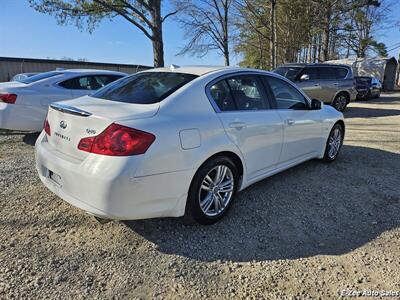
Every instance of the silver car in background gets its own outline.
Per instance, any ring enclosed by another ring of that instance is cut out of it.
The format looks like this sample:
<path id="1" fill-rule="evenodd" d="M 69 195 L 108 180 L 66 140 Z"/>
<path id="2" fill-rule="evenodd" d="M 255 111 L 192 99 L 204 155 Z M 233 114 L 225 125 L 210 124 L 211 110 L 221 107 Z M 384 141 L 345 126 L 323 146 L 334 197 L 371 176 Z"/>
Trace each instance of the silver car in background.
<path id="1" fill-rule="evenodd" d="M 339 111 L 343 111 L 351 100 L 352 101 L 356 99 L 357 92 L 355 88 L 355 83 L 351 67 L 345 65 L 327 64 L 286 64 L 277 68 L 274 72 L 286 77 L 292 81 L 306 93 L 310 98 L 320 100 L 332 106 Z"/>

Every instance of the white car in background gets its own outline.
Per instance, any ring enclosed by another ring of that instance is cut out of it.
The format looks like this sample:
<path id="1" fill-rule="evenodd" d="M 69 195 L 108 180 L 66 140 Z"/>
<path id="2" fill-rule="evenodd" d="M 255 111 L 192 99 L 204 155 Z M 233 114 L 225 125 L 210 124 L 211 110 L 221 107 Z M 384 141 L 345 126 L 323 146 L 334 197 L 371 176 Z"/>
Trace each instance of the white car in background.
<path id="1" fill-rule="evenodd" d="M 94 91 L 110 83 L 127 75 L 127 74 L 113 71 L 91 70 L 77 70 L 72 70 L 52 71 L 38 74 L 23 79 L 19 82 L 15 81 L 0 83 L 0 129 L 4 129 L 26 131 L 40 131 L 42 130 L 48 107 L 53 102 L 80 97 L 81 96 L 90 94 Z"/>
<path id="2" fill-rule="evenodd" d="M 311 100 L 289 80 L 277 74 L 259 70 L 228 67 L 175 67 L 149 70 L 126 77 L 93 94 L 69 101 L 55 103 L 50 106 L 45 126 L 35 145 L 36 165 L 41 181 L 53 192 L 71 204 L 99 218 L 126 220 L 159 217 L 177 217 L 186 215 L 203 224 L 212 224 L 224 216 L 233 202 L 237 192 L 260 180 L 310 159 L 335 160 L 339 153 L 343 140 L 345 128 L 343 114 L 317 100 Z"/>

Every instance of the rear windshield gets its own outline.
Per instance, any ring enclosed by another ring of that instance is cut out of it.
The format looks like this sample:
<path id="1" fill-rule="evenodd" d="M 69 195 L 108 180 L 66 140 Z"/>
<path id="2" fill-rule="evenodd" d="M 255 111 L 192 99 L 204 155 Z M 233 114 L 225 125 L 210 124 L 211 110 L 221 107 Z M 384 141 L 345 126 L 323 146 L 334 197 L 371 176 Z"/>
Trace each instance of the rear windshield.
<path id="1" fill-rule="evenodd" d="M 367 85 L 371 83 L 372 79 L 371 77 L 356 77 L 356 82 L 359 84 L 363 84 Z"/>
<path id="2" fill-rule="evenodd" d="M 293 81 L 295 80 L 297 76 L 303 68 L 301 67 L 280 67 L 276 69 L 273 72 L 283 76 Z"/>
<path id="3" fill-rule="evenodd" d="M 30 77 L 22 79 L 20 82 L 27 84 L 33 83 L 34 82 L 52 77 L 63 74 L 63 72 L 55 71 L 50 71 L 52 72 L 39 73 L 41 74 L 34 75 Z"/>
<path id="4" fill-rule="evenodd" d="M 183 86 L 197 77 L 196 75 L 179 73 L 163 72 L 145 72 L 143 73 L 139 73 L 119 80 L 101 89 L 92 95 L 94 97 L 119 102 L 138 104 L 150 104 L 159 102 Z"/>

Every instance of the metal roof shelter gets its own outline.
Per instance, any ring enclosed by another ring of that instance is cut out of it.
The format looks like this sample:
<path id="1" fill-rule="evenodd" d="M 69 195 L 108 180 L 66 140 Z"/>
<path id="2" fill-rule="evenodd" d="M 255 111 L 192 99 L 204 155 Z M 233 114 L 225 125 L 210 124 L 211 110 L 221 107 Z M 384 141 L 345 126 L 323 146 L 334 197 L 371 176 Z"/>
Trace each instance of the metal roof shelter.
<path id="1" fill-rule="evenodd" d="M 128 73 L 133 73 L 152 68 L 152 67 L 141 65 L 119 64 L 95 62 L 64 60 L 42 59 L 25 58 L 7 57 L 0 57 L 0 82 L 8 81 L 15 75 L 20 73 L 39 72 L 45 72 L 57 69 L 57 68 L 70 69 L 96 69 L 118 71 Z"/>
<path id="2" fill-rule="evenodd" d="M 373 76 L 380 80 L 383 84 L 383 90 L 394 90 L 396 83 L 396 75 L 398 67 L 398 62 L 395 57 L 375 57 L 377 58 L 356 59 L 358 58 L 349 59 L 335 60 L 324 62 L 331 64 L 345 64 L 351 66 L 353 70 L 354 76 Z"/>

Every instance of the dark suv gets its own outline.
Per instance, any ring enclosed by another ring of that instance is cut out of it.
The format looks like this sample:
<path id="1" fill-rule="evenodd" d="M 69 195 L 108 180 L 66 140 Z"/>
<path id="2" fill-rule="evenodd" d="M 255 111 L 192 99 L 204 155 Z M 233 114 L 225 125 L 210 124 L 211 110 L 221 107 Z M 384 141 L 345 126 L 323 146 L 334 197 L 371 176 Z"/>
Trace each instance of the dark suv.
<path id="1" fill-rule="evenodd" d="M 357 92 L 356 93 L 355 84 L 351 67 L 345 65 L 327 64 L 286 64 L 277 68 L 274 72 L 283 76 L 293 81 L 298 86 L 311 98 L 319 99 L 328 104 L 330 104 L 339 111 L 343 111 L 349 102 L 355 100 Z"/>
<path id="2" fill-rule="evenodd" d="M 357 76 L 355 77 L 357 94 L 357 99 L 362 100 L 366 100 L 372 98 L 379 98 L 381 93 L 382 87 L 382 85 L 379 80 L 374 77 L 370 76 Z"/>

